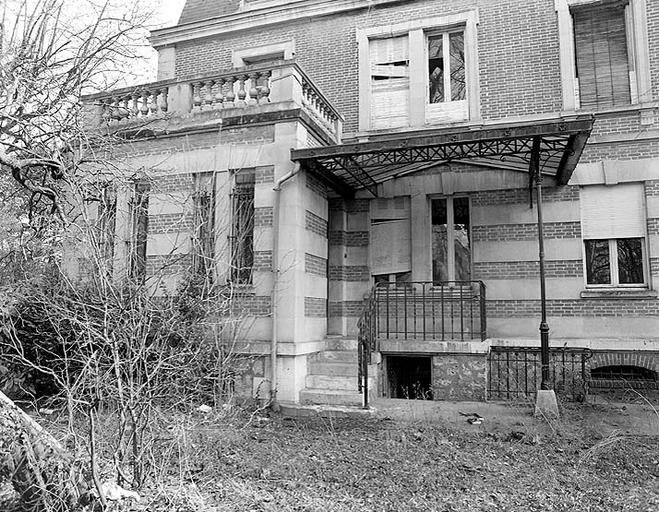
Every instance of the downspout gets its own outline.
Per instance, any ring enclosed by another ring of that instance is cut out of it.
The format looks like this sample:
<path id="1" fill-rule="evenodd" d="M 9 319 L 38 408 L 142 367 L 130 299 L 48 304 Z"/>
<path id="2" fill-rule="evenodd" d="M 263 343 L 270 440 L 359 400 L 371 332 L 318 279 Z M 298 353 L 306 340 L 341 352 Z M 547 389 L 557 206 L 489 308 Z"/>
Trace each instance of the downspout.
<path id="1" fill-rule="evenodd" d="M 277 304 L 278 286 L 280 270 L 280 262 L 278 256 L 280 232 L 279 233 L 280 221 L 280 194 L 282 186 L 285 182 L 292 178 L 299 172 L 300 164 L 296 162 L 293 169 L 275 181 L 273 189 L 275 193 L 273 212 L 273 247 L 272 264 L 273 280 L 271 306 L 272 328 L 271 355 L 270 406 L 276 405 L 277 383 L 277 357 L 278 339 L 277 316 Z"/>

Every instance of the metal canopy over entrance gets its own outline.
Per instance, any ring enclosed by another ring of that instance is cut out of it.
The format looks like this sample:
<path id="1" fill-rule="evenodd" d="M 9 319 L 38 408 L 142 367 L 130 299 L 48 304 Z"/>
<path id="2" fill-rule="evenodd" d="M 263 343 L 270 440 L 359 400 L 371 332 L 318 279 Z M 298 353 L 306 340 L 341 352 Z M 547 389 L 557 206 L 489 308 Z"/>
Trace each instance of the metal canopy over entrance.
<path id="1" fill-rule="evenodd" d="M 567 184 L 580 158 L 594 123 L 594 116 L 578 116 L 567 120 L 563 119 L 541 121 L 529 125 L 521 123 L 492 126 L 482 129 L 446 130 L 406 137 L 403 133 L 389 135 L 376 141 L 291 151 L 291 160 L 298 162 L 332 188 L 344 196 L 352 196 L 356 190 L 365 189 L 377 197 L 377 186 L 386 181 L 418 172 L 431 167 L 454 161 L 466 161 L 475 164 L 528 173 L 530 197 L 534 188 L 537 201 L 537 213 L 541 316 L 540 323 L 541 365 L 542 375 L 540 390 L 550 390 L 552 386 L 550 379 L 550 361 L 549 326 L 547 322 L 547 310 L 542 201 L 542 185 L 545 177 L 550 177 L 559 185 Z M 370 357 L 371 344 L 360 328 L 360 361 L 359 386 L 364 394 L 364 406 L 368 409 L 368 361 Z"/>
<path id="2" fill-rule="evenodd" d="M 566 184 L 571 177 L 592 129 L 594 118 L 589 115 L 565 119 L 538 121 L 531 124 L 519 123 L 494 125 L 479 129 L 462 128 L 457 130 L 442 130 L 420 135 L 392 134 L 374 141 L 315 148 L 292 150 L 290 159 L 300 163 L 327 185 L 342 195 L 351 196 L 356 190 L 365 189 L 377 197 L 377 185 L 386 181 L 421 171 L 445 163 L 459 161 L 528 173 L 534 151 L 539 159 L 539 168 L 542 176 L 554 178 L 557 184 Z"/>

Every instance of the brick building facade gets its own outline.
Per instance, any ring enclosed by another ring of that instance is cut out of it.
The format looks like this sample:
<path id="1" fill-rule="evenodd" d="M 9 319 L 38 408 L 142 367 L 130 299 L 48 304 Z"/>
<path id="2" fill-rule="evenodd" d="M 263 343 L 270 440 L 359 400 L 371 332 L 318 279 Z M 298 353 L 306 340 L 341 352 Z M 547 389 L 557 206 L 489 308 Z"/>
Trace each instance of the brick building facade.
<path id="1" fill-rule="evenodd" d="M 645 385 L 656 388 L 659 355 L 659 55 L 649 49 L 659 46 L 659 3 L 655 0 L 335 0 L 225 0 L 188 0 L 177 26 L 154 31 L 150 40 L 159 53 L 158 83 L 93 97 L 98 123 L 130 128 L 148 117 L 154 134 L 125 148 L 133 167 L 147 169 L 154 180 L 148 212 L 147 275 L 178 254 L 167 276 L 171 287 L 190 260 L 189 233 L 194 230 L 195 207 L 190 198 L 197 173 L 213 174 L 213 266 L 219 284 L 240 283 L 247 310 L 254 319 L 240 341 L 245 353 L 264 360 L 263 370 L 248 383 L 256 391 L 266 382 L 283 402 L 357 403 L 357 337 L 364 338 L 362 317 L 369 306 L 377 318 L 369 365 L 362 361 L 359 376 L 370 367 L 371 394 L 399 397 L 420 382 L 434 398 L 486 398 L 495 378 L 491 351 L 537 347 L 541 308 L 538 251 L 538 196 L 533 194 L 531 142 L 537 139 L 542 160 L 546 305 L 552 347 L 580 351 L 586 370 L 595 372 L 597 385 Z M 473 151 L 473 140 L 519 145 L 517 152 L 419 160 L 431 150 Z M 246 193 L 252 218 L 248 243 L 235 245 L 237 187 Z M 235 247 L 247 247 L 248 280 L 237 283 Z M 577 146 L 581 132 L 562 138 L 566 129 L 591 118 L 585 147 Z M 414 145 L 416 160 L 401 164 L 397 157 Z M 330 155 L 341 164 L 329 165 L 317 155 Z M 341 154 L 342 148 L 354 150 L 359 159 Z M 253 176 L 239 186 L 239 175 Z M 183 194 L 177 206 L 170 195 Z"/>

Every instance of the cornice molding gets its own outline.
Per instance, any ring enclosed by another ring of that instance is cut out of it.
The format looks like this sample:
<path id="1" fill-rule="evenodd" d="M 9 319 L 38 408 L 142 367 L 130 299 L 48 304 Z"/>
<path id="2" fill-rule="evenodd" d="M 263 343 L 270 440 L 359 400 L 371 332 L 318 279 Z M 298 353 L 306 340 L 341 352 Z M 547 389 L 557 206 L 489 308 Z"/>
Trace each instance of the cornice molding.
<path id="1" fill-rule="evenodd" d="M 302 18 L 310 18 L 329 15 L 353 10 L 369 8 L 387 4 L 400 3 L 402 0 L 292 0 L 284 5 L 272 5 L 261 8 L 254 8 L 201 21 L 155 30 L 151 34 L 149 39 L 153 47 L 157 49 L 185 41 L 227 34 L 244 30 L 252 29 L 279 24 Z"/>

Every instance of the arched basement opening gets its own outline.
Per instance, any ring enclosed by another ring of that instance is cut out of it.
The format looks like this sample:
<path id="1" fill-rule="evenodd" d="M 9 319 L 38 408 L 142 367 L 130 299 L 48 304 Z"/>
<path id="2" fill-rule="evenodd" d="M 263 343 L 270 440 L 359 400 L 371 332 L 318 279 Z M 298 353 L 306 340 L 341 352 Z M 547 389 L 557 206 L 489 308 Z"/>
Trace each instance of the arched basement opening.
<path id="1" fill-rule="evenodd" d="M 643 367 L 631 365 L 609 365 L 591 369 L 591 377 L 590 388 L 610 389 L 612 388 L 621 389 L 625 388 L 642 389 L 649 389 L 654 390 L 659 388 L 657 372 Z"/>

